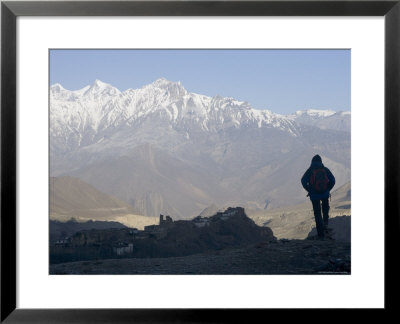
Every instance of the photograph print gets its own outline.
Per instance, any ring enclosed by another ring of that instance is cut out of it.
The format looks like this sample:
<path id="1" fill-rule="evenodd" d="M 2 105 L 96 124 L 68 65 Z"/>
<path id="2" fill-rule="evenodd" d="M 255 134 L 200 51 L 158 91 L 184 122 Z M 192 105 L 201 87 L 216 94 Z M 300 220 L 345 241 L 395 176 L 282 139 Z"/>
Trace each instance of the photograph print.
<path id="1" fill-rule="evenodd" d="M 351 50 L 338 50 L 218 49 L 49 49 L 49 274 L 54 275 L 92 274 L 191 275 L 281 275 L 351 275 Z"/>

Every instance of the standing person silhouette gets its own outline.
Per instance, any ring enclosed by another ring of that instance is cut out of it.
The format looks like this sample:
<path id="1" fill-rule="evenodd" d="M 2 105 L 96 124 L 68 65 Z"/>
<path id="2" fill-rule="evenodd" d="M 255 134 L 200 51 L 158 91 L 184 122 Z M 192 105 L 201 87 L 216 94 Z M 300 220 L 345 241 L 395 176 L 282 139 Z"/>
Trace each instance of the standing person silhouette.
<path id="1" fill-rule="evenodd" d="M 323 165 L 321 157 L 319 155 L 315 155 L 312 159 L 311 164 L 301 179 L 302 186 L 307 191 L 312 203 L 316 225 L 318 236 L 318 238 L 323 239 L 328 231 L 329 209 L 329 204 L 330 190 L 335 186 L 335 178 L 329 169 Z M 321 203 L 322 205 L 322 216 L 321 213 Z"/>

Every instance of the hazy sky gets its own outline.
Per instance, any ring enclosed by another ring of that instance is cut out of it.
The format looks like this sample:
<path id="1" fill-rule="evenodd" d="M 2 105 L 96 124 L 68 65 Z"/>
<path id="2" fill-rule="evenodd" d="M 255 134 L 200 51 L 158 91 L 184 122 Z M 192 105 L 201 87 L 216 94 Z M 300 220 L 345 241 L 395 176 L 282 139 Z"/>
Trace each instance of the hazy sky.
<path id="1" fill-rule="evenodd" d="M 350 62 L 351 58 L 350 50 L 257 50 L 50 50 L 50 84 L 59 83 L 69 90 L 76 90 L 93 83 L 97 79 L 110 84 L 122 91 L 131 88 L 139 88 L 162 77 L 172 81 L 180 81 L 188 91 L 211 96 L 219 95 L 233 97 L 239 100 L 249 102 L 255 109 L 269 109 L 276 113 L 287 114 L 297 110 L 310 108 L 317 109 L 350 110 Z"/>

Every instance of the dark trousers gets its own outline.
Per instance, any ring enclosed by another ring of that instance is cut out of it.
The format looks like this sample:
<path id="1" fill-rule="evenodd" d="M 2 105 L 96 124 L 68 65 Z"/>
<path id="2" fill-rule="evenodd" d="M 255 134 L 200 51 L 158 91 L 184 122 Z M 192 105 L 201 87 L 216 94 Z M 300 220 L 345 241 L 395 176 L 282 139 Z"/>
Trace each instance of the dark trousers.
<path id="1" fill-rule="evenodd" d="M 329 202 L 328 197 L 327 199 L 317 200 L 312 200 L 313 209 L 314 213 L 317 231 L 319 237 L 324 237 L 324 229 L 328 226 L 329 214 L 328 216 L 329 210 Z M 321 203 L 322 205 L 322 216 L 321 213 Z"/>

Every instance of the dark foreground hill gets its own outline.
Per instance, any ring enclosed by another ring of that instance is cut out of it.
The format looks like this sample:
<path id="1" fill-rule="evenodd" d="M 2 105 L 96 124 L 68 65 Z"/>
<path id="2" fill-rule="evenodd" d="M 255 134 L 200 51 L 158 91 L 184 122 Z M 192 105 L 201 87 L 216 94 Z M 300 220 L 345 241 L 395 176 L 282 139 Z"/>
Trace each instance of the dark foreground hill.
<path id="1" fill-rule="evenodd" d="M 334 231 L 336 240 L 316 240 L 312 230 L 309 234 L 309 239 L 299 240 L 276 239 L 270 228 L 258 226 L 246 216 L 243 207 L 229 208 L 210 217 L 197 217 L 190 221 L 173 221 L 169 216 L 165 220 L 160 216 L 160 225 L 146 227 L 144 231 L 124 228 L 84 230 L 73 235 L 66 245 L 50 246 L 50 274 L 219 274 L 312 274 L 331 273 L 350 274 L 350 234 L 346 235 L 350 222 L 350 217 L 341 217 Z"/>
<path id="2" fill-rule="evenodd" d="M 50 266 L 50 274 L 175 274 L 179 275 L 192 274 L 321 274 L 350 274 L 351 269 L 350 254 L 350 243 L 330 240 L 326 241 L 310 240 L 280 240 L 257 243 L 238 248 L 232 248 L 181 257 L 157 258 L 136 258 L 99 260 L 64 263 Z"/>
<path id="3" fill-rule="evenodd" d="M 86 222 L 78 222 L 72 219 L 70 221 L 64 222 L 50 220 L 49 224 L 50 244 L 51 244 L 59 240 L 65 239 L 65 237 L 69 237 L 76 233 L 80 231 L 96 229 L 97 230 L 114 229 L 118 229 L 127 228 L 126 226 L 120 223 L 111 221 L 94 221 L 90 220 Z"/>
<path id="4" fill-rule="evenodd" d="M 174 222 L 169 216 L 165 221 L 161 217 L 159 225 L 146 226 L 144 232 L 136 229 L 124 228 L 95 229 L 81 230 L 70 237 L 50 246 L 50 264 L 88 260 L 122 258 L 151 258 L 184 256 L 206 252 L 244 246 L 251 244 L 276 240 L 270 228 L 257 226 L 245 213 L 243 207 L 230 208 L 211 217 L 197 217 L 190 221 L 179 220 Z"/>

